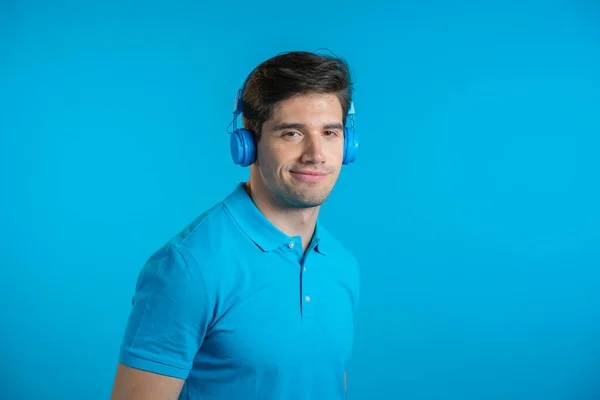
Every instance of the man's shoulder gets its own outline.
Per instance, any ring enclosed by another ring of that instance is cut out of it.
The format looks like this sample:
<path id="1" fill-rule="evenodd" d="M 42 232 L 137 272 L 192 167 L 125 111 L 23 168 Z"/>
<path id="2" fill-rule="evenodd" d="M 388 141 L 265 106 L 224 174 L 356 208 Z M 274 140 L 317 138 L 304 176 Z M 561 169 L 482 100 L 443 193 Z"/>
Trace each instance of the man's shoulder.
<path id="1" fill-rule="evenodd" d="M 196 247 L 200 245 L 204 245 L 210 237 L 214 237 L 218 230 L 224 229 L 228 215 L 225 208 L 224 203 L 221 201 L 214 204 L 197 216 L 195 217 L 174 236 L 170 239 L 173 244 Z"/>
<path id="2" fill-rule="evenodd" d="M 322 241 L 327 245 L 323 249 L 327 257 L 333 257 L 334 261 L 335 269 L 339 275 L 339 279 L 343 280 L 350 288 L 352 295 L 353 309 L 356 309 L 360 296 L 360 285 L 361 275 L 359 262 L 353 250 L 351 250 L 350 246 L 344 243 L 321 225 L 320 228 L 323 236 Z"/>
<path id="3" fill-rule="evenodd" d="M 223 202 L 222 201 L 212 205 L 196 216 L 157 248 L 149 254 L 141 271 L 141 276 L 157 274 L 163 274 L 165 270 L 169 270 L 172 276 L 179 272 L 183 276 L 195 276 L 196 280 L 204 280 L 206 286 L 210 282 L 225 263 L 230 252 L 231 244 L 235 239 L 235 227 Z"/>
<path id="4" fill-rule="evenodd" d="M 223 254 L 222 249 L 230 246 L 234 236 L 235 225 L 232 221 L 223 201 L 215 203 L 197 215 L 190 221 L 172 235 L 152 254 L 151 258 L 162 255 L 175 254 L 180 257 L 187 263 L 202 260 L 207 261 L 213 255 Z"/>
<path id="5" fill-rule="evenodd" d="M 326 246 L 324 250 L 329 254 L 344 261 L 349 262 L 353 264 L 358 264 L 358 262 L 354 252 L 349 245 L 345 243 L 333 234 L 332 232 L 322 225 L 318 228 L 321 230 L 322 240 L 324 245 Z"/>
<path id="6" fill-rule="evenodd" d="M 322 249 L 333 265 L 337 265 L 336 269 L 342 278 L 349 282 L 352 287 L 358 292 L 358 288 L 360 279 L 360 265 L 354 251 L 346 244 L 321 225 L 322 240 L 324 245 Z"/>

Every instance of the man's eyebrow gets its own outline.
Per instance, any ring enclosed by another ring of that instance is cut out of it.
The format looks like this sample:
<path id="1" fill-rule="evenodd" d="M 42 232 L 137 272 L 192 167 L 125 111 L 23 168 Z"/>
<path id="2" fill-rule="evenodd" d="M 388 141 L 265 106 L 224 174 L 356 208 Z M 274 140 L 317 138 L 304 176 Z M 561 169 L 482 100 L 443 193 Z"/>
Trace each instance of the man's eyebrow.
<path id="1" fill-rule="evenodd" d="M 308 127 L 304 124 L 300 123 L 289 123 L 283 122 L 274 126 L 273 130 L 297 129 L 302 130 L 306 130 L 307 128 Z M 343 130 L 344 126 L 340 123 L 330 123 L 323 126 L 323 129 L 336 129 Z"/>

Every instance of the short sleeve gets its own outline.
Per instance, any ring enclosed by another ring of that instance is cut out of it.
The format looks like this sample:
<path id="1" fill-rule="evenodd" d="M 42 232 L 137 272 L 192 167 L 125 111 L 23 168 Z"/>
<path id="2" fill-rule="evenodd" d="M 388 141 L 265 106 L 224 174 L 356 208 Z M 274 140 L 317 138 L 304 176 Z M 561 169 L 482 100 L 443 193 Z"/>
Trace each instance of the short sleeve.
<path id="1" fill-rule="evenodd" d="M 213 304 L 207 291 L 207 286 L 200 268 L 196 265 L 188 265 L 182 254 L 173 244 L 169 244 L 151 256 L 140 272 L 132 301 L 132 307 L 127 322 L 119 356 L 119 362 L 130 367 L 182 379 L 186 379 L 191 368 L 195 357 L 202 344 L 212 316 Z"/>

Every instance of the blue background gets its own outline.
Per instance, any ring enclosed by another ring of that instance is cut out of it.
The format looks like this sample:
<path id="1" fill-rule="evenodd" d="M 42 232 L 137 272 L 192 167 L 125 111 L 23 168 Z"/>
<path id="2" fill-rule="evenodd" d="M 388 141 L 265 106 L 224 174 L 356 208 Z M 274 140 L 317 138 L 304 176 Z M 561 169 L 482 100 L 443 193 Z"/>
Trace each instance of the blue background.
<path id="1" fill-rule="evenodd" d="M 254 65 L 282 51 L 327 48 L 350 61 L 356 84 L 356 121 L 362 143 L 357 164 L 346 167 L 322 215 L 332 231 L 355 252 L 362 266 L 362 299 L 354 358 L 348 374 L 349 399 L 538 400 L 600 399 L 600 4 L 593 1 L 446 2 L 434 1 L 391 2 L 374 0 L 354 4 L 340 1 L 270 2 L 193 2 L 72 1 L 40 2 L 4 0 L 0 9 L 0 233 L 1 237 L 0 304 L 0 397 L 14 399 L 108 399 L 111 390 L 119 347 L 138 271 L 148 255 L 205 209 L 224 197 L 249 172 L 230 163 L 227 129 L 237 88 Z"/>

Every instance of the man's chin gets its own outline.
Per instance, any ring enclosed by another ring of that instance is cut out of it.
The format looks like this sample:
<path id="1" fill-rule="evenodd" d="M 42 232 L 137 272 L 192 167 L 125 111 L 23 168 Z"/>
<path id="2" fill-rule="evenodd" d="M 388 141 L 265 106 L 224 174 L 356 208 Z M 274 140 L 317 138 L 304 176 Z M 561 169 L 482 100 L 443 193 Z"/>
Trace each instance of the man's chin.
<path id="1" fill-rule="evenodd" d="M 317 190 L 304 190 L 302 191 L 297 191 L 293 192 L 288 195 L 288 202 L 293 206 L 297 208 L 312 208 L 317 207 L 325 203 L 329 196 L 329 191 Z"/>

